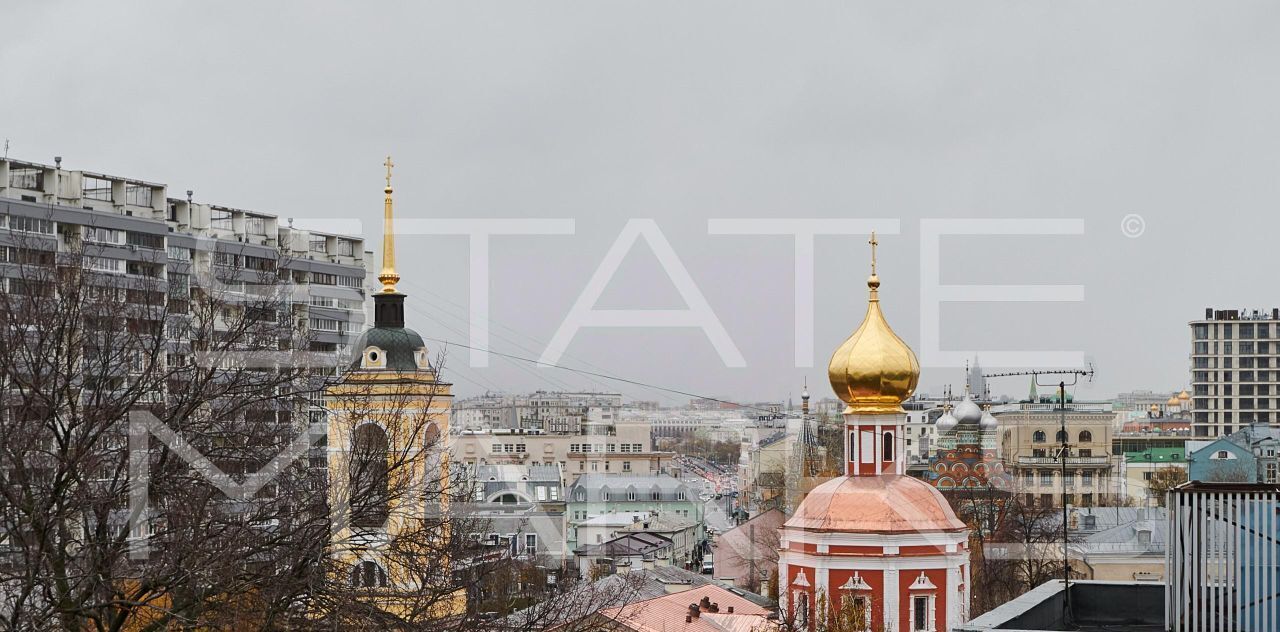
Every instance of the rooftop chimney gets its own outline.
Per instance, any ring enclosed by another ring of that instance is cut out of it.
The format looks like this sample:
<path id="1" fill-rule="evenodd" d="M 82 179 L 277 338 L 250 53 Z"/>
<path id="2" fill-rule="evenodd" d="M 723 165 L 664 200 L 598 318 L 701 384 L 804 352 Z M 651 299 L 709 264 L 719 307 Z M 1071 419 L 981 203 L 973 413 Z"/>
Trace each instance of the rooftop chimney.
<path id="1" fill-rule="evenodd" d="M 734 606 L 728 606 L 727 609 L 727 613 L 729 614 L 733 614 L 734 612 Z"/>
<path id="2" fill-rule="evenodd" d="M 690 620 L 693 618 L 700 618 L 700 610 L 698 604 L 694 603 L 689 605 L 689 613 L 686 620 Z"/>

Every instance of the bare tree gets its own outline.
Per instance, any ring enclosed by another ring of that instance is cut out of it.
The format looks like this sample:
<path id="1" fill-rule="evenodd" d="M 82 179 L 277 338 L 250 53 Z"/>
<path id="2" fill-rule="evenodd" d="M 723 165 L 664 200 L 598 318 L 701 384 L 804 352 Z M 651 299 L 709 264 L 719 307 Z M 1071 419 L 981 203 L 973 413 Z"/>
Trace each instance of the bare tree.
<path id="1" fill-rule="evenodd" d="M 792 604 L 778 612 L 778 631 L 783 632 L 881 632 L 887 629 L 883 621 L 875 621 L 873 615 L 875 606 L 874 595 L 867 593 L 855 594 L 851 591 L 841 591 L 836 597 L 830 597 L 825 590 L 819 589 L 811 604 Z M 807 605 L 807 611 L 802 609 Z"/>
<path id="2" fill-rule="evenodd" d="M 189 285 L 157 255 L 129 261 L 126 268 L 66 235 L 71 245 L 58 252 L 38 237 L 16 239 L 6 293 L 0 293 L 0 528 L 6 546 L 0 569 L 0 612 L 8 629 L 117 629 L 198 623 L 253 596 L 265 623 L 280 605 L 273 589 L 315 534 L 289 492 L 301 480 L 299 468 L 287 468 L 250 503 L 231 499 L 163 442 L 144 442 L 140 456 L 149 479 L 130 481 L 130 418 L 140 411 L 206 457 L 205 464 L 225 472 L 228 484 L 242 483 L 293 438 L 306 372 L 272 360 L 278 351 L 306 347 L 305 338 L 290 326 L 274 259 L 254 270 L 228 265 L 222 278 Z M 133 516 L 128 503 L 131 483 L 144 485 L 149 501 L 144 512 Z"/>
<path id="3" fill-rule="evenodd" d="M 718 564 L 738 569 L 741 574 L 736 580 L 736 585 L 754 593 L 764 594 L 770 574 L 777 569 L 780 545 L 780 527 L 783 521 L 781 517 L 776 521 L 766 521 L 760 524 L 752 524 L 769 513 L 765 512 L 731 531 L 720 536 L 714 553 Z"/>
<path id="4" fill-rule="evenodd" d="M 1151 473 L 1151 477 L 1147 482 L 1147 494 L 1156 500 L 1157 507 L 1165 507 L 1166 497 L 1171 489 L 1187 482 L 1187 468 L 1175 466 L 1166 466 L 1158 468 Z"/>

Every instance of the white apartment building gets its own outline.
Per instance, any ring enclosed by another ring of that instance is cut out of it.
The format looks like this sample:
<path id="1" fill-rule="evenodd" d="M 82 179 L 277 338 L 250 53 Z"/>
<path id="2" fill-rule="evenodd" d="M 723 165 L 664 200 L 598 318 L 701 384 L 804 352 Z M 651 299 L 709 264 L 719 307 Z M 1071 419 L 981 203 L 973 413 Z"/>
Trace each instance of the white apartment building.
<path id="1" fill-rule="evenodd" d="M 83 252 L 87 265 L 99 273 L 163 281 L 171 312 L 183 313 L 194 288 L 216 276 L 221 287 L 204 289 L 231 293 L 251 293 L 264 272 L 292 281 L 287 317 L 296 329 L 309 331 L 310 351 L 341 356 L 364 327 L 366 308 L 366 253 L 362 237 L 324 233 L 298 228 L 272 214 L 195 201 L 193 191 L 187 190 L 184 197 L 169 197 L 169 186 L 136 178 L 62 168 L 59 157 L 53 165 L 10 159 L 0 159 L 0 264 L 14 262 L 38 252 L 56 253 Z M 0 265 L 0 291 L 18 291 L 16 272 L 8 266 Z"/>

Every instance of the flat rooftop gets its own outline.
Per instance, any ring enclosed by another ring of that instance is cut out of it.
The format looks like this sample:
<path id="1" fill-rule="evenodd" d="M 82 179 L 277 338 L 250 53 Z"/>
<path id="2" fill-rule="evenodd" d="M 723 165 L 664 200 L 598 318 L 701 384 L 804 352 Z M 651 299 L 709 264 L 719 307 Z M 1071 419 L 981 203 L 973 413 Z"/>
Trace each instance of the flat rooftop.
<path id="1" fill-rule="evenodd" d="M 995 630 L 1015 632 L 1051 632 L 1075 630 L 1086 632 L 1156 632 L 1164 630 L 1164 605 L 1165 585 L 1155 582 L 1128 582 L 1083 580 L 1071 582 L 1070 591 L 1072 606 L 1070 617 L 1064 616 L 1065 593 L 1062 580 L 1053 580 L 962 625 L 954 628 L 955 632 L 981 632 Z"/>

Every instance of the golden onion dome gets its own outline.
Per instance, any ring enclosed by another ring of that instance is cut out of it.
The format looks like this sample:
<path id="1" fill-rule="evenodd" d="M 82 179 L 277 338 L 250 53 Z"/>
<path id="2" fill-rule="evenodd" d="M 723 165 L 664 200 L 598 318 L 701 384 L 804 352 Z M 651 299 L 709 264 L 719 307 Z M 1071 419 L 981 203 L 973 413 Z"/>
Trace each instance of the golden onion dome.
<path id="1" fill-rule="evenodd" d="M 1167 400 L 1166 404 L 1170 406 L 1174 406 L 1179 405 L 1180 402 L 1176 396 L 1172 396 Z"/>
<path id="2" fill-rule="evenodd" d="M 875 238 L 873 233 L 870 242 L 872 246 L 872 273 L 867 282 L 869 289 L 869 302 L 864 320 L 857 330 L 839 346 L 831 358 L 828 369 L 830 382 L 836 395 L 847 404 L 845 414 L 874 414 L 899 413 L 903 411 L 901 404 L 912 396 L 918 384 L 920 373 L 919 363 L 913 351 L 890 327 L 881 310 L 878 295 L 879 280 L 875 270 Z"/>
<path id="3" fill-rule="evenodd" d="M 1178 398 L 1181 400 L 1189 400 L 1190 398 L 1188 391 L 1184 390 L 1179 393 Z"/>

